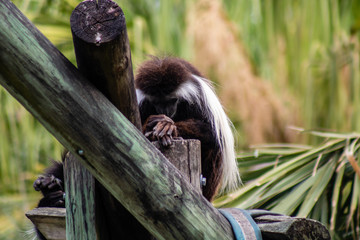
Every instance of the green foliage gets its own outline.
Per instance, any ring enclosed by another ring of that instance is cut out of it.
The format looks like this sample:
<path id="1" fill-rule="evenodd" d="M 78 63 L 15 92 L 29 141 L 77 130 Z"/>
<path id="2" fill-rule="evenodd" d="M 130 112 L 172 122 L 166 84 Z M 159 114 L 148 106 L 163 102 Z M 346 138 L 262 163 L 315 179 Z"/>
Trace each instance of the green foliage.
<path id="1" fill-rule="evenodd" d="M 238 158 L 239 168 L 243 175 L 244 186 L 236 192 L 218 199 L 215 205 L 237 207 L 246 209 L 251 208 L 267 209 L 275 212 L 302 217 L 307 217 L 318 220 L 326 224 L 334 239 L 359 239 L 360 189 L 360 165 L 358 160 L 360 152 L 360 134 L 337 134 L 321 132 L 309 132 L 313 135 L 320 137 L 324 142 L 318 146 L 303 146 L 290 144 L 278 145 L 265 145 L 256 147 L 253 154 L 243 155 Z"/>
<path id="2" fill-rule="evenodd" d="M 11 240 L 24 239 L 28 240 L 33 239 L 34 235 L 30 221 L 26 221 L 24 213 L 31 209 L 35 207 L 35 203 L 39 197 L 37 194 L 23 195 L 10 195 L 8 194 L 0 197 L 0 240 Z"/>
<path id="3" fill-rule="evenodd" d="M 179 1 L 175 0 L 163 0 L 155 1 L 137 0 L 135 1 L 127 0 L 125 1 L 116 1 L 123 10 L 125 14 L 127 22 L 129 38 L 131 44 L 132 54 L 135 58 L 135 62 L 142 61 L 148 55 L 166 55 L 170 54 L 183 57 L 189 57 L 189 40 L 185 34 L 186 26 L 186 12 L 192 2 L 188 0 Z"/>
<path id="4" fill-rule="evenodd" d="M 0 88 L 0 131 L 1 135 L 0 140 L 0 195 L 7 193 L 20 193 L 25 194 L 31 187 L 33 182 L 36 177 L 36 173 L 40 173 L 48 163 L 50 157 L 59 155 L 61 151 L 60 146 L 52 136 L 43 128 L 41 124 L 34 119 L 16 100 L 8 95 L 3 88 Z"/>
<path id="5" fill-rule="evenodd" d="M 34 207 L 40 196 L 33 190 L 32 185 L 38 174 L 40 174 L 49 163 L 50 158 L 59 156 L 61 151 L 61 146 L 45 129 L 42 125 L 38 122 L 13 98 L 2 88 L 0 88 L 0 188 L 0 239 L 23 239 L 28 228 L 24 213 Z"/>
<path id="6" fill-rule="evenodd" d="M 72 62 L 75 63 L 75 58 L 73 48 L 71 32 L 70 27 L 70 15 L 73 9 L 77 6 L 80 1 L 72 0 L 13 0 L 13 2 L 22 12 L 26 17 L 30 19 L 43 34 Z"/>
<path id="7" fill-rule="evenodd" d="M 127 25 L 127 29 L 131 45 L 133 61 L 136 63 L 142 62 L 148 55 L 172 55 L 190 58 L 191 53 L 189 44 L 191 40 L 185 35 L 186 21 L 185 13 L 192 3 L 188 0 L 179 1 L 175 0 L 163 0 L 155 1 L 137 0 L 133 1 L 127 0 L 123 1 L 116 1 L 123 10 L 126 18 Z M 67 58 L 75 64 L 76 60 L 74 55 L 70 25 L 70 18 L 72 10 L 82 1 L 78 0 L 12 0 L 17 6 L 36 26 Z"/>
<path id="8" fill-rule="evenodd" d="M 302 126 L 306 129 L 320 128 L 325 129 L 333 129 L 339 131 L 360 131 L 360 125 L 358 120 L 360 116 L 360 107 L 359 100 L 360 86 L 359 39 L 360 5 L 359 1 L 353 0 L 342 1 L 336 0 L 313 1 L 305 0 L 293 1 L 240 0 L 236 1 L 222 1 L 228 14 L 238 28 L 249 55 L 258 74 L 272 83 L 277 89 L 279 94 L 290 93 L 299 101 L 299 114 L 303 122 Z"/>

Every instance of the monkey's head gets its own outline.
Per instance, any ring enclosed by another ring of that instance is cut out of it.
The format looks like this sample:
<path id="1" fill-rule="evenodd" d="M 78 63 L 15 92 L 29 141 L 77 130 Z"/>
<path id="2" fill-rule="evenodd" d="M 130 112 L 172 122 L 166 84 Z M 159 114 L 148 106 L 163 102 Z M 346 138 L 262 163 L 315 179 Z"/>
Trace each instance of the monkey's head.
<path id="1" fill-rule="evenodd" d="M 154 57 L 152 59 L 142 64 L 138 71 L 135 81 L 137 92 L 138 101 L 139 103 L 146 99 L 153 107 L 156 111 L 156 114 L 163 114 L 171 118 L 175 115 L 178 109 L 178 106 L 181 101 L 185 101 L 189 103 L 194 102 L 198 91 L 198 87 L 192 76 L 194 75 L 201 76 L 201 74 L 191 65 L 184 60 L 172 57 L 161 59 Z"/>

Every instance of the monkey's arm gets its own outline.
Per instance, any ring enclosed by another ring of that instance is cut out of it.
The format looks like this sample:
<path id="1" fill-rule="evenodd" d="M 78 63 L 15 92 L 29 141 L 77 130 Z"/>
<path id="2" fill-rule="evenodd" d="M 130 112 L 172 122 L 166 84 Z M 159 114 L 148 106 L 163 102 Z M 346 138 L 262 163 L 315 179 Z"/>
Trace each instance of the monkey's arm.
<path id="1" fill-rule="evenodd" d="M 187 120 L 176 122 L 175 125 L 177 129 L 178 133 L 179 136 L 185 139 L 196 139 L 200 140 L 202 145 L 206 145 L 210 147 L 215 148 L 216 146 L 216 139 L 215 134 L 214 134 L 210 124 L 201 120 L 193 119 L 187 119 Z"/>

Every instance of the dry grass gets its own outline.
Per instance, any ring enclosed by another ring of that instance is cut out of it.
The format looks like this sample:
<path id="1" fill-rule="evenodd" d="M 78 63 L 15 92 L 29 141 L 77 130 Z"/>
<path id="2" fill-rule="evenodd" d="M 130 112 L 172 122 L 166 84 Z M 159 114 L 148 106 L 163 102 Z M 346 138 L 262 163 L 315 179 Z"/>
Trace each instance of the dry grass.
<path id="1" fill-rule="evenodd" d="M 194 40 L 194 62 L 197 67 L 210 78 L 219 82 L 220 86 L 219 93 L 223 103 L 229 111 L 232 119 L 237 119 L 240 123 L 240 132 L 247 137 L 246 142 L 250 144 L 279 141 L 284 142 L 290 142 L 294 140 L 295 135 L 291 131 L 287 130 L 287 126 L 297 124 L 296 108 L 293 99 L 289 98 L 285 99 L 280 99 L 270 84 L 257 76 L 252 69 L 251 63 L 242 45 L 235 28 L 222 11 L 222 7 L 220 1 L 216 0 L 200 0 L 188 15 L 188 33 Z"/>

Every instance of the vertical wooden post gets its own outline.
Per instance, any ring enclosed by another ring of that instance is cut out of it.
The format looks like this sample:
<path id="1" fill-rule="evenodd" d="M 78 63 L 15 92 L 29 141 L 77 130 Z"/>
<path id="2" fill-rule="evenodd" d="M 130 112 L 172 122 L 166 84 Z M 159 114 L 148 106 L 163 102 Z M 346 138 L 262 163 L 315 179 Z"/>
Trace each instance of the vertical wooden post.
<path id="1" fill-rule="evenodd" d="M 159 144 L 159 142 L 152 142 L 172 164 L 184 175 L 195 189 L 201 192 L 200 178 L 201 172 L 201 144 L 199 140 L 192 139 L 190 140 L 176 139 L 170 147 L 164 147 Z"/>
<path id="2" fill-rule="evenodd" d="M 78 68 L 87 78 L 91 82 L 121 111 L 123 115 L 139 129 L 141 129 L 141 122 L 136 97 L 130 47 L 126 27 L 125 17 L 121 8 L 114 2 L 108 0 L 97 3 L 94 0 L 81 2 L 73 11 L 70 21 Z"/>
<path id="3" fill-rule="evenodd" d="M 141 122 L 136 97 L 130 47 L 126 29 L 126 24 L 124 14 L 122 10 L 115 2 L 106 0 L 102 1 L 85 1 L 79 4 L 72 13 L 70 21 L 78 68 L 88 80 L 108 98 L 122 113 L 131 122 L 139 129 L 141 129 Z M 88 214 L 89 220 L 96 219 L 92 227 L 96 232 L 96 239 L 118 239 L 132 234 L 134 237 L 138 234 L 144 239 L 152 237 L 143 226 L 98 182 L 88 176 L 87 170 L 79 165 L 79 163 L 71 163 L 70 166 L 77 166 L 76 171 L 83 173 L 86 179 L 79 180 L 79 176 L 71 180 L 77 180 L 66 187 L 74 194 L 74 192 L 70 189 L 74 188 L 78 190 L 87 191 L 87 189 L 82 188 L 87 183 L 81 183 L 84 181 L 94 182 L 94 190 L 92 195 L 88 195 L 88 199 L 82 199 L 84 205 L 91 208 L 85 209 L 92 214 Z M 79 192 L 79 196 L 72 198 L 67 198 L 67 209 L 71 209 L 71 205 L 76 204 L 78 200 L 74 200 L 82 197 Z M 82 228 L 69 228 L 67 231 L 68 239 L 71 237 L 77 238 L 78 233 L 73 232 Z M 84 220 L 80 218 L 74 223 L 70 212 L 67 223 L 76 225 Z M 137 229 L 137 233 L 131 233 L 132 229 Z M 75 171 L 75 169 L 69 169 L 65 171 Z M 91 206 L 91 202 L 96 204 Z M 75 161 L 74 157 L 70 160 Z"/>
<path id="4" fill-rule="evenodd" d="M 95 201 L 94 197 L 95 191 L 95 179 L 86 168 L 85 168 L 76 160 L 74 155 L 67 153 L 64 168 L 68 170 L 64 172 L 66 191 L 66 197 L 65 201 L 67 212 L 66 224 L 67 228 L 66 229 L 67 235 L 66 239 L 79 239 L 96 240 L 97 238 L 95 223 Z"/>

